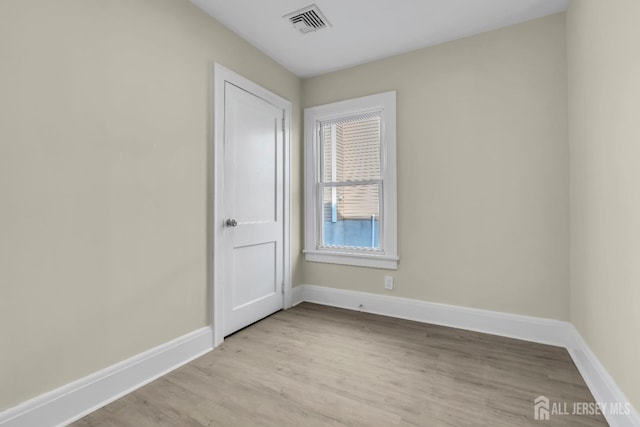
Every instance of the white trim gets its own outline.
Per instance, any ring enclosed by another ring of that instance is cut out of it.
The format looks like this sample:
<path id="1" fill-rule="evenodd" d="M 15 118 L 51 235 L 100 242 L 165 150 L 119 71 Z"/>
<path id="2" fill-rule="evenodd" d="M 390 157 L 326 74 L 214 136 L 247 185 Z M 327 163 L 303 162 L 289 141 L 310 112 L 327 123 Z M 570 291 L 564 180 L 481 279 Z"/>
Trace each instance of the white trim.
<path id="1" fill-rule="evenodd" d="M 305 286 L 307 285 L 299 285 L 292 288 L 291 296 L 292 306 L 292 307 L 304 302 L 304 294 Z"/>
<path id="2" fill-rule="evenodd" d="M 397 269 L 397 175 L 396 152 L 396 90 L 307 108 L 304 113 L 305 140 L 304 145 L 304 194 L 305 224 L 304 255 L 306 261 L 342 264 L 391 269 Z M 320 153 L 320 142 L 317 135 L 318 122 L 328 121 L 347 116 L 364 114 L 370 112 L 382 112 L 383 121 L 382 138 L 382 161 L 383 167 L 382 186 L 382 220 L 380 224 L 380 245 L 384 256 L 373 256 L 365 251 L 343 253 L 333 250 L 320 249 L 319 235 L 321 230 L 318 204 L 320 199 L 319 183 L 320 179 L 319 163 Z"/>
<path id="3" fill-rule="evenodd" d="M 299 291 L 301 300 L 315 303 L 427 323 L 452 327 L 557 346 L 566 346 L 569 322 L 485 310 L 375 294 L 332 288 L 309 285 L 302 285 L 295 288 L 303 288 Z"/>
<path id="4" fill-rule="evenodd" d="M 570 322 L 470 308 L 354 291 L 310 285 L 301 285 L 294 288 L 295 301 L 300 302 L 304 301 L 387 316 L 475 331 L 538 343 L 566 347 L 589 389 L 597 402 L 620 402 L 625 406 L 629 401 L 575 328 Z M 611 427 L 640 427 L 640 417 L 631 404 L 631 415 L 604 414 Z"/>
<path id="5" fill-rule="evenodd" d="M 284 247 L 284 271 L 283 275 L 284 285 L 284 301 L 283 308 L 288 310 L 292 305 L 291 284 L 292 278 L 291 245 L 292 241 L 291 227 L 292 221 L 291 190 L 291 173 L 292 169 L 291 154 L 292 110 L 292 104 L 288 101 L 288 106 L 285 110 L 285 124 L 284 167 L 284 237 L 283 241 Z"/>
<path id="6" fill-rule="evenodd" d="M 305 257 L 305 261 L 316 262 L 338 264 L 387 269 L 397 269 L 398 257 L 391 257 L 387 256 L 362 253 L 338 252 L 333 252 L 317 250 L 304 250 Z"/>
<path id="7" fill-rule="evenodd" d="M 210 236 L 213 252 L 211 256 L 213 268 L 210 285 L 212 298 L 211 309 L 211 314 L 214 348 L 224 341 L 223 316 L 223 300 L 224 262 L 222 258 L 224 251 L 222 233 L 224 229 L 222 212 L 224 181 L 224 114 L 220 114 L 224 109 L 224 84 L 228 82 L 261 98 L 270 103 L 283 109 L 285 117 L 284 142 L 284 230 L 283 245 L 284 255 L 283 259 L 284 267 L 283 277 L 284 285 L 283 308 L 288 308 L 291 298 L 289 294 L 291 289 L 291 255 L 290 251 L 291 241 L 291 184 L 290 180 L 291 162 L 290 154 L 291 138 L 292 103 L 219 64 L 215 62 L 213 74 L 213 136 L 211 153 L 213 157 L 210 163 L 214 169 L 210 174 L 213 179 L 213 183 L 209 185 L 209 196 L 212 219 L 210 223 Z"/>
<path id="8" fill-rule="evenodd" d="M 570 325 L 568 339 L 567 348 L 577 368 L 584 379 L 597 402 L 629 402 L 625 395 L 589 347 L 581 335 L 573 325 Z M 618 415 L 605 412 L 605 416 L 611 427 L 640 427 L 640 416 L 636 410 L 631 406 L 631 415 Z"/>
<path id="9" fill-rule="evenodd" d="M 28 427 L 37 426 L 42 427 L 66 425 L 88 414 L 212 350 L 212 332 L 210 327 L 205 327 L 149 350 L 83 378 L 27 401 L 0 413 L 0 427 Z"/>
<path id="10" fill-rule="evenodd" d="M 292 288 L 290 294 L 292 307 L 304 301 L 428 323 L 436 324 L 553 345 L 566 347 L 578 369 L 597 402 L 629 402 L 626 397 L 572 324 L 568 322 L 428 302 L 310 285 L 301 285 Z M 27 401 L 0 413 L 0 427 L 62 426 L 72 422 L 193 360 L 212 350 L 213 334 L 210 327 L 204 327 L 81 379 Z M 640 416 L 632 406 L 630 416 L 604 413 L 611 427 L 640 427 Z"/>

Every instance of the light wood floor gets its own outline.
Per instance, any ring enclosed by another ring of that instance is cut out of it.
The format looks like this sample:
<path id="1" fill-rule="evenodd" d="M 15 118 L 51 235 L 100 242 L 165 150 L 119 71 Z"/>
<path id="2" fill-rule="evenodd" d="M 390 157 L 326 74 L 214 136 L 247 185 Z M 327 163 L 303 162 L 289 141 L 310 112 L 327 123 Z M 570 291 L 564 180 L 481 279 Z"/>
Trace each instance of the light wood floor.
<path id="1" fill-rule="evenodd" d="M 593 398 L 565 349 L 450 328 L 303 303 L 292 309 L 278 313 L 227 338 L 222 346 L 212 352 L 76 422 L 73 426 L 108 426 L 131 427 L 158 426 L 429 426 L 607 426 L 603 416 L 551 415 L 550 421 L 534 421 L 533 401 L 539 394 L 573 408 L 573 402 L 593 402 Z"/>

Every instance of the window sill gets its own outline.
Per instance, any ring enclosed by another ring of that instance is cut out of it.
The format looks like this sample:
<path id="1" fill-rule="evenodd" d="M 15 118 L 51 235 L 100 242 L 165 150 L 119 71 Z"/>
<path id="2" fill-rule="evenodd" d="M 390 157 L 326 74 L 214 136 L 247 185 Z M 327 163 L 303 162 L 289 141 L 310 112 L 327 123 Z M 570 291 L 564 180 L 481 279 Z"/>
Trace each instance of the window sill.
<path id="1" fill-rule="evenodd" d="M 376 255 L 353 253 L 322 251 L 312 251 L 306 250 L 304 252 L 306 261 L 347 265 L 396 270 L 399 258 L 397 257 L 381 255 Z"/>

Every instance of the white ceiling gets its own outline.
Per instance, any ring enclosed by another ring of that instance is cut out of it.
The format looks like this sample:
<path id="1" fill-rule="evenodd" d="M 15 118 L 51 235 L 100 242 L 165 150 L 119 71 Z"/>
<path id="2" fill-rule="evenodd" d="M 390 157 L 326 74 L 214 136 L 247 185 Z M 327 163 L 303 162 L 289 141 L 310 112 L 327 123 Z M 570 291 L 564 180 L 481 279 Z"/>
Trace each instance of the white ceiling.
<path id="1" fill-rule="evenodd" d="M 230 29 L 285 67 L 300 77 L 308 77 L 344 68 L 506 26 L 564 11 L 569 0 L 191 0 L 197 5 Z M 296 30 L 284 15 L 312 4 L 316 4 L 333 26 L 305 35 Z"/>

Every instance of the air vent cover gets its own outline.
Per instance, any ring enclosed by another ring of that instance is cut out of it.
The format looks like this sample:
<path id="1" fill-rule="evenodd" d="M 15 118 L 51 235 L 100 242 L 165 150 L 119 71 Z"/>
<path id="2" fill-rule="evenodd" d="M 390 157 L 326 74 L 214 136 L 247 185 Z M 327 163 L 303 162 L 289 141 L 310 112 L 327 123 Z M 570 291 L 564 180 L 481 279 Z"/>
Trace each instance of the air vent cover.
<path id="1" fill-rule="evenodd" d="M 283 16 L 285 18 L 289 20 L 297 30 L 304 34 L 325 28 L 331 25 L 325 16 L 319 9 L 315 3 L 311 5 Z"/>

